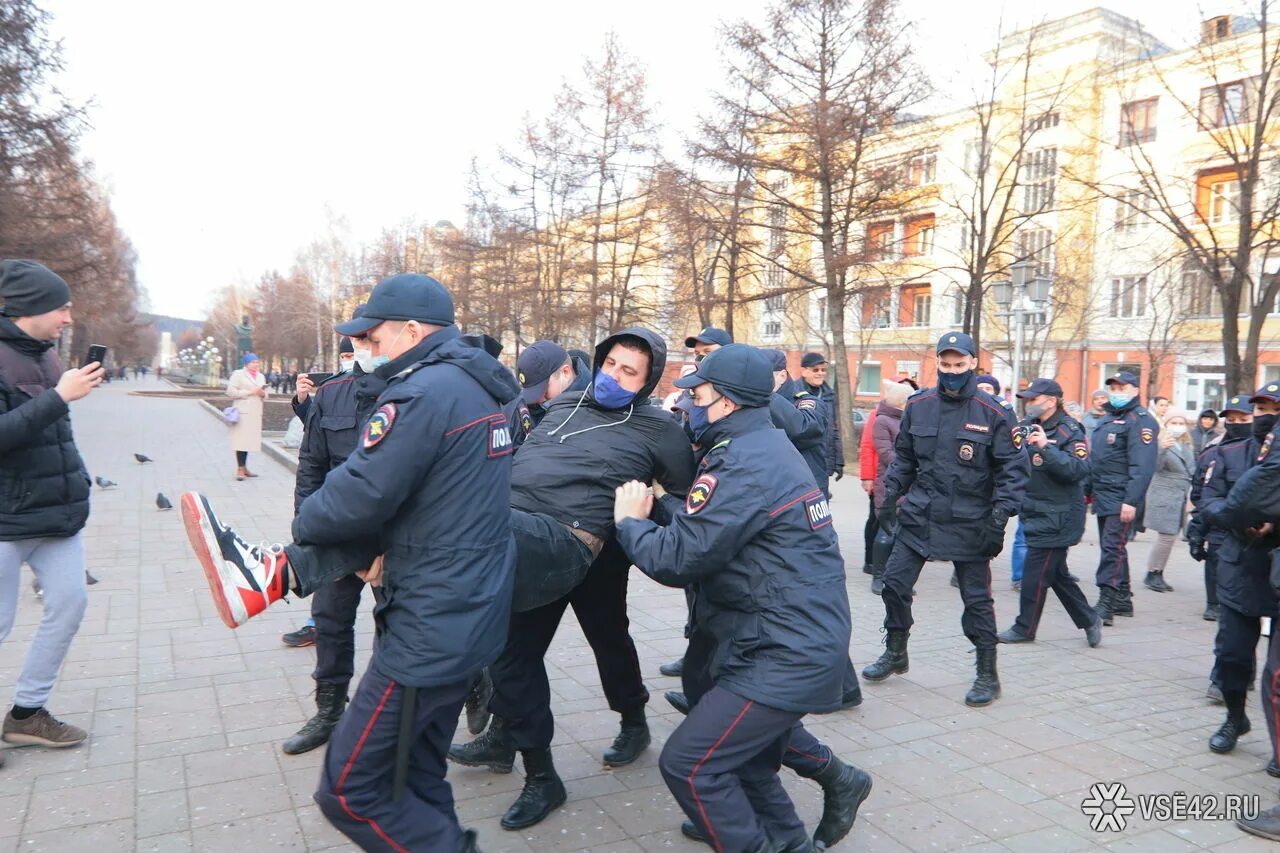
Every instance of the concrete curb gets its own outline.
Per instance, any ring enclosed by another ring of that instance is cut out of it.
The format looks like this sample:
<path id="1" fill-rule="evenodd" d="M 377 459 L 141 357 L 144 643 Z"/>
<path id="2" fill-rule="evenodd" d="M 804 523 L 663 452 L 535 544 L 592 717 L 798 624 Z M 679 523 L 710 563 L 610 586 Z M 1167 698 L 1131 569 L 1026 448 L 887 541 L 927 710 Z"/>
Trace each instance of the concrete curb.
<path id="1" fill-rule="evenodd" d="M 296 473 L 298 465 L 296 458 L 280 448 L 264 440 L 262 444 L 263 453 L 290 470 Z M 222 411 L 205 400 L 200 400 L 199 405 L 222 423 Z"/>

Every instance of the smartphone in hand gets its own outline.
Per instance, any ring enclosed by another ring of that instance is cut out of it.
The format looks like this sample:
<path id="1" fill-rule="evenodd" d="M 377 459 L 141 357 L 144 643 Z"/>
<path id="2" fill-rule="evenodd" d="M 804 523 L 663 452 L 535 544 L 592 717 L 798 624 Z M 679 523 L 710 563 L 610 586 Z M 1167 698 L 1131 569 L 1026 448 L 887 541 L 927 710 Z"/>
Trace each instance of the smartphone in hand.
<path id="1" fill-rule="evenodd" d="M 81 366 L 83 367 L 96 362 L 104 366 L 108 348 L 104 345 L 99 345 L 95 344 L 90 346 L 86 357 Z"/>
<path id="2" fill-rule="evenodd" d="M 334 373 L 330 372 L 308 372 L 307 375 L 314 386 L 319 386 L 326 381 L 334 376 Z"/>

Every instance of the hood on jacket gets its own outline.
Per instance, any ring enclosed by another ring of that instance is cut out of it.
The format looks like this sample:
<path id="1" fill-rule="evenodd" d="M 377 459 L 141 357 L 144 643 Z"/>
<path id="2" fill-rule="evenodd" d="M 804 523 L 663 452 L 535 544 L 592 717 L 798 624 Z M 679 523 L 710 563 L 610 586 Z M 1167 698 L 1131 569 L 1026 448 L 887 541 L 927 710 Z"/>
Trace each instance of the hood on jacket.
<path id="1" fill-rule="evenodd" d="M 30 336 L 14 323 L 12 319 L 0 316 L 0 340 L 19 352 L 32 357 L 37 358 L 53 347 L 55 342 L 51 341 L 40 341 Z"/>
<path id="2" fill-rule="evenodd" d="M 659 383 L 665 369 L 667 353 L 665 342 L 655 333 L 648 329 L 640 327 L 629 327 L 605 338 L 595 348 L 592 369 L 592 378 L 601 367 L 605 358 L 621 337 L 640 338 L 648 347 L 651 353 L 648 379 L 636 396 L 634 403 L 638 405 L 648 398 Z"/>
<path id="3" fill-rule="evenodd" d="M 429 335 L 414 347 L 391 362 L 378 368 L 374 373 L 380 378 L 387 380 L 418 363 L 447 362 L 461 369 L 474 379 L 503 406 L 519 396 L 521 389 L 513 374 L 487 351 L 483 344 L 476 345 L 476 337 L 463 337 L 457 326 L 447 326 Z"/>

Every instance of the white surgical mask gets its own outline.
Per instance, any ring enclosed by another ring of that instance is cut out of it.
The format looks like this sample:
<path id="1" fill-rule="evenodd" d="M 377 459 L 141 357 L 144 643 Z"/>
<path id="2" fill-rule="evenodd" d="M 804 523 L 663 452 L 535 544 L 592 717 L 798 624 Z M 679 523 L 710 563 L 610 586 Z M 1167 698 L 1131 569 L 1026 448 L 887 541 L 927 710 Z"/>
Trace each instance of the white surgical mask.
<path id="1" fill-rule="evenodd" d="M 1166 425 L 1166 430 L 1170 436 L 1177 438 L 1183 436 L 1187 431 L 1186 425 L 1176 424 Z"/>
<path id="2" fill-rule="evenodd" d="M 366 373 L 371 373 L 375 367 L 371 350 L 366 347 L 354 347 L 354 362 L 359 364 L 362 370 Z"/>
<path id="3" fill-rule="evenodd" d="M 340 358 L 339 362 L 342 373 L 351 372 L 353 369 L 356 361 L 352 358 Z"/>

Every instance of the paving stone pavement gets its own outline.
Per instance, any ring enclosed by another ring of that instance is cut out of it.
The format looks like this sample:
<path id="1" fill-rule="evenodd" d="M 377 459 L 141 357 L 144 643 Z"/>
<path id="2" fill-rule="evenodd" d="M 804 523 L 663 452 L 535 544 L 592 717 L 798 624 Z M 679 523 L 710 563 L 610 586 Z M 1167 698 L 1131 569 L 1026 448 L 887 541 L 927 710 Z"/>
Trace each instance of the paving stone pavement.
<path id="1" fill-rule="evenodd" d="M 86 536 L 89 566 L 102 583 L 90 588 L 90 607 L 49 708 L 93 733 L 87 745 L 69 750 L 11 749 L 0 777 L 0 851 L 230 851 L 351 849 L 311 801 L 322 752 L 289 758 L 278 747 L 311 713 L 313 651 L 284 648 L 278 634 L 302 624 L 307 602 L 282 603 L 234 633 L 220 624 L 175 512 L 157 512 L 154 496 L 198 488 L 250 541 L 280 539 L 290 529 L 292 473 L 264 456 L 249 459 L 261 478 L 237 484 L 223 426 L 193 401 L 130 396 L 141 387 L 160 388 L 153 379 L 109 385 L 72 407 L 76 433 L 91 472 L 118 481 L 119 488 L 97 491 Z M 959 629 L 960 604 L 945 565 L 928 565 L 919 584 L 910 674 L 866 687 L 861 708 L 806 720 L 814 733 L 874 776 L 875 788 L 843 849 L 1073 851 L 1104 846 L 1116 850 L 1268 849 L 1227 822 L 1153 822 L 1132 814 L 1123 833 L 1093 834 L 1080 806 L 1092 782 L 1124 782 L 1130 793 L 1260 794 L 1264 809 L 1275 801 L 1278 784 L 1263 773 L 1268 747 L 1260 710 L 1251 702 L 1255 728 L 1230 756 L 1213 756 L 1205 745 L 1223 714 L 1204 700 L 1214 627 L 1203 620 L 1200 569 L 1180 549 L 1166 575 L 1177 591 L 1162 596 L 1139 589 L 1136 619 L 1120 619 L 1093 651 L 1051 600 L 1037 644 L 1000 648 L 1003 699 L 984 711 L 963 705 L 974 659 Z M 557 718 L 555 759 L 569 789 L 569 802 L 542 824 L 520 833 L 504 832 L 497 820 L 519 790 L 522 777 L 451 767 L 450 775 L 461 820 L 479 830 L 485 851 L 695 851 L 677 830 L 681 816 L 657 772 L 658 747 L 680 719 L 661 697 L 679 681 L 658 675 L 658 666 L 682 653 L 683 596 L 632 572 L 631 626 L 653 699 L 649 707 L 656 745 L 633 766 L 609 771 L 599 761 L 619 722 L 604 702 L 590 651 L 570 611 L 548 658 Z M 859 569 L 866 500 L 851 477 L 835 485 L 834 511 L 846 554 L 854 622 L 851 656 L 860 668 L 880 653 L 882 608 Z M 40 614 L 39 602 L 24 582 L 16 628 L 0 649 L 0 680 L 12 685 Z M 803 819 L 815 826 L 822 804 L 817 786 L 782 772 Z M 1016 615 L 1006 553 L 994 565 L 996 606 L 1001 628 Z M 1071 561 L 1078 575 L 1090 579 L 1097 551 L 1092 530 Z M 361 615 L 358 668 L 369 658 L 371 624 L 368 601 Z M 1148 545 L 1138 539 L 1134 566 L 1144 566 Z M 134 451 L 154 457 L 154 465 L 137 465 Z"/>

